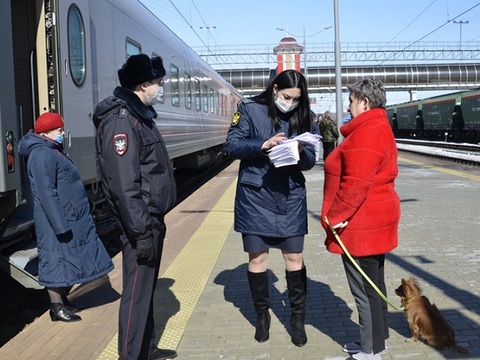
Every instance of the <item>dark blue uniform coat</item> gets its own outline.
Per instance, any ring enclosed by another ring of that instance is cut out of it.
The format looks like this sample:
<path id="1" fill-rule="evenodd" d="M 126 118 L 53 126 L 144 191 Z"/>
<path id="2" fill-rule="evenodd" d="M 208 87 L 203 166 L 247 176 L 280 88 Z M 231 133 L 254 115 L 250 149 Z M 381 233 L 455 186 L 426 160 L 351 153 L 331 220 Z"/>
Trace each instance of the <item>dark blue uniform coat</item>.
<path id="1" fill-rule="evenodd" d="M 156 347 L 157 341 L 154 330 L 153 300 L 159 272 L 162 252 L 166 231 L 164 216 L 176 203 L 176 185 L 166 146 L 155 122 L 157 114 L 154 108 L 143 103 L 135 92 L 123 87 L 117 87 L 111 96 L 105 99 L 97 105 L 93 118 L 97 130 L 96 145 L 104 193 L 107 200 L 122 226 L 123 232 L 120 238 L 124 244 L 122 249 L 123 259 L 122 265 L 123 287 L 119 311 L 119 324 L 118 339 L 119 359 L 148 359 L 149 345 Z M 137 242 L 147 238 L 152 240 L 155 253 L 154 260 L 137 259 L 136 252 Z"/>
<path id="2" fill-rule="evenodd" d="M 97 235 L 85 189 L 78 172 L 71 159 L 64 154 L 61 146 L 55 142 L 40 135 L 28 132 L 19 143 L 19 153 L 27 158 L 27 169 L 34 200 L 34 219 L 37 242 L 39 263 L 38 278 L 40 284 L 47 287 L 65 287 L 93 280 L 106 274 L 113 269 L 113 264 L 105 248 Z"/>
<path id="3" fill-rule="evenodd" d="M 97 129 L 97 135 L 96 142 L 104 194 L 112 210 L 119 219 L 126 234 L 133 239 L 152 237 L 152 215 L 162 219 L 175 205 L 177 193 L 175 180 L 164 141 L 158 130 L 154 120 L 157 115 L 153 108 L 145 106 L 133 92 L 122 87 L 117 87 L 114 91 L 114 95 L 104 100 L 97 105 L 94 115 L 94 123 Z"/>
<path id="4" fill-rule="evenodd" d="M 289 127 L 288 118 L 281 118 L 281 129 L 275 130 L 268 116 L 267 106 L 248 100 L 239 105 L 240 120 L 237 124 L 230 127 L 225 146 L 225 150 L 228 156 L 241 160 L 235 200 L 235 230 L 243 234 L 280 238 L 302 236 L 308 232 L 307 225 L 307 210 L 305 180 L 301 170 L 310 170 L 315 164 L 315 148 L 307 145 L 300 154 L 300 162 L 296 165 L 275 168 L 266 153 L 261 150 L 262 144 L 277 133 L 284 132 L 287 136 Z"/>

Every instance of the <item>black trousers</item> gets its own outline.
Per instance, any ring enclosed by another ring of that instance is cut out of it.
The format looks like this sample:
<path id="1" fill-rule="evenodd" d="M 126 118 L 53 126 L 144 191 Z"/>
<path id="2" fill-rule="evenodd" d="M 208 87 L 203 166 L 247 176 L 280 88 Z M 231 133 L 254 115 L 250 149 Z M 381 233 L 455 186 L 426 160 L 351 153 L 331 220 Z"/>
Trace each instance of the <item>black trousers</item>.
<path id="1" fill-rule="evenodd" d="M 323 160 L 325 160 L 330 153 L 334 150 L 335 146 L 335 142 L 323 142 Z"/>
<path id="2" fill-rule="evenodd" d="M 360 339 L 362 351 L 366 353 L 372 353 L 376 354 L 385 349 L 385 340 L 389 337 L 388 316 L 388 305 L 373 288 L 363 277 L 355 266 L 351 262 L 346 255 L 342 255 L 342 259 L 350 289 L 354 297 L 359 315 Z M 385 254 L 372 256 L 353 258 L 378 288 L 387 296 L 384 275 L 384 270 Z"/>
<path id="3" fill-rule="evenodd" d="M 122 234 L 122 240 L 124 244 L 122 251 L 123 265 L 122 263 L 123 286 L 120 304 L 119 314 L 118 350 L 119 356 L 119 360 L 129 360 L 148 359 L 148 353 L 150 348 L 156 347 L 154 329 L 153 304 L 153 298 L 158 277 L 166 229 L 163 219 L 155 219 L 153 231 L 154 246 L 156 250 L 154 259 L 148 262 L 145 260 L 137 260 L 134 240 Z"/>

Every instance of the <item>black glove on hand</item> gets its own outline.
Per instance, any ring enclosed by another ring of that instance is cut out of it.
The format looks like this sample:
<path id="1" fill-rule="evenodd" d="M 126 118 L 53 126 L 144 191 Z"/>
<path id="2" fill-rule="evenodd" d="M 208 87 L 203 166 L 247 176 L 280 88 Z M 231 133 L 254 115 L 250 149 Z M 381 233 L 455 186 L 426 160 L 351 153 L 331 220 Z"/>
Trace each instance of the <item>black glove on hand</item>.
<path id="1" fill-rule="evenodd" d="M 67 243 L 73 239 L 73 234 L 72 230 L 68 230 L 67 232 L 57 235 L 56 236 L 58 241 L 63 243 Z"/>
<path id="2" fill-rule="evenodd" d="M 137 258 L 141 259 L 145 259 L 149 261 L 153 260 L 155 254 L 154 253 L 153 238 L 154 237 L 150 236 L 149 237 L 137 239 L 136 242 L 136 254 Z"/>

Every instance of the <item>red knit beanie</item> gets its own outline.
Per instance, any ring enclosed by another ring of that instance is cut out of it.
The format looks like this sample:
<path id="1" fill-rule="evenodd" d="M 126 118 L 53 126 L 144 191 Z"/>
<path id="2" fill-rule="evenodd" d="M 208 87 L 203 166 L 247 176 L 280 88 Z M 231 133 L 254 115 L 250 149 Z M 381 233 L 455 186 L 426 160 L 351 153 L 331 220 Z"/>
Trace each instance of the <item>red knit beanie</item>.
<path id="1" fill-rule="evenodd" d="M 46 112 L 38 117 L 35 123 L 34 128 L 34 132 L 38 134 L 40 133 L 44 133 L 63 127 L 64 123 L 62 118 L 59 114 L 52 112 Z"/>

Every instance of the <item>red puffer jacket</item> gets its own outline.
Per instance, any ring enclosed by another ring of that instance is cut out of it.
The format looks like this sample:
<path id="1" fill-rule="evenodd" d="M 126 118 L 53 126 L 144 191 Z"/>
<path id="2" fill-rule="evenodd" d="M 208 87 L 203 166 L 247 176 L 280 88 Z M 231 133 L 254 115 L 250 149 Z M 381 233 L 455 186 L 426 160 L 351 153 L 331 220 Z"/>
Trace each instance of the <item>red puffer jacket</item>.
<path id="1" fill-rule="evenodd" d="M 400 205 L 398 196 L 394 188 L 394 182 L 398 173 L 397 160 L 398 153 L 393 135 L 384 109 L 378 108 L 364 112 L 346 124 L 340 130 L 345 139 L 327 158 L 324 165 L 325 176 L 324 195 L 321 219 L 327 234 L 325 242 L 328 250 L 333 253 L 344 254 L 324 220 L 326 215 L 331 225 L 335 225 L 341 222 L 348 221 L 348 225 L 342 229 L 337 229 L 341 239 L 352 256 L 367 256 L 387 253 L 398 245 L 398 225 L 400 217 Z"/>

